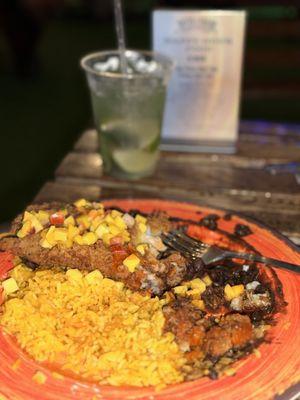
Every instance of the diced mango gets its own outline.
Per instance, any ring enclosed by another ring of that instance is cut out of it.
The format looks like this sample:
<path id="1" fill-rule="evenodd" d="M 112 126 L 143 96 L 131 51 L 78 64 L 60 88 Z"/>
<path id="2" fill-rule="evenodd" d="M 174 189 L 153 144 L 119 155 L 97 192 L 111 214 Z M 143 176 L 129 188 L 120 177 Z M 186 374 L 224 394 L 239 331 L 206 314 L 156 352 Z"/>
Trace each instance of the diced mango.
<path id="1" fill-rule="evenodd" d="M 124 283 L 122 282 L 115 282 L 115 286 L 120 290 L 122 290 L 124 287 Z"/>
<path id="2" fill-rule="evenodd" d="M 87 282 L 87 283 L 91 285 L 96 283 L 103 279 L 103 276 L 99 270 L 95 270 L 87 274 L 84 278 Z"/>
<path id="3" fill-rule="evenodd" d="M 77 269 L 69 269 L 68 271 L 67 269 L 66 275 L 69 280 L 79 282 L 82 280 L 83 276 L 81 272 Z"/>
<path id="4" fill-rule="evenodd" d="M 93 209 L 89 211 L 88 216 L 89 218 L 93 220 L 94 219 L 98 216 L 98 211 L 94 209 Z"/>
<path id="5" fill-rule="evenodd" d="M 71 226 L 75 226 L 76 223 L 74 217 L 72 216 L 67 217 L 64 221 L 64 226 L 68 227 Z"/>
<path id="6" fill-rule="evenodd" d="M 71 240 L 76 236 L 79 235 L 79 228 L 70 224 L 69 226 L 68 224 L 68 231 L 67 236 L 68 234 L 68 239 L 72 239 Z"/>
<path id="7" fill-rule="evenodd" d="M 95 232 L 98 237 L 98 238 L 102 239 L 103 235 L 107 233 L 109 233 L 109 229 L 106 223 L 100 223 L 98 227 L 96 228 Z"/>
<path id="8" fill-rule="evenodd" d="M 90 219 L 89 218 L 87 215 L 82 215 L 78 217 L 77 218 L 76 220 L 78 224 L 79 225 L 85 229 L 88 229 L 90 227 L 91 223 Z"/>
<path id="9" fill-rule="evenodd" d="M 57 241 L 66 242 L 68 238 L 68 234 L 67 229 L 63 228 L 55 228 L 55 230 L 53 232 L 53 237 L 55 241 Z"/>
<path id="10" fill-rule="evenodd" d="M 145 244 L 139 244 L 136 248 L 136 249 L 141 255 L 145 255 L 146 250 L 148 246 Z"/>
<path id="11" fill-rule="evenodd" d="M 115 286 L 115 281 L 111 279 L 107 278 L 103 278 L 102 284 L 106 287 L 111 287 Z"/>
<path id="12" fill-rule="evenodd" d="M 31 222 L 32 222 L 32 226 L 35 230 L 36 233 L 41 231 L 44 228 L 40 221 L 35 217 L 34 217 Z"/>
<path id="13" fill-rule="evenodd" d="M 85 206 L 90 205 L 89 201 L 88 203 L 87 200 L 82 198 L 83 199 L 80 199 L 75 202 L 74 203 L 75 207 L 79 208 L 83 207 L 87 207 Z"/>
<path id="14" fill-rule="evenodd" d="M 173 299 L 174 301 L 174 295 L 173 295 L 169 292 L 165 292 L 164 295 L 163 299 L 160 300 L 160 303 L 164 305 L 170 303 Z"/>
<path id="15" fill-rule="evenodd" d="M 115 217 L 114 223 L 120 230 L 124 230 L 128 227 L 127 226 L 123 220 L 121 216 L 120 217 L 119 215 Z"/>
<path id="16" fill-rule="evenodd" d="M 76 235 L 73 239 L 76 244 L 83 245 L 84 243 L 83 244 L 83 239 L 81 235 Z"/>
<path id="17" fill-rule="evenodd" d="M 49 217 L 50 217 L 49 213 L 43 210 L 40 210 L 36 215 L 38 219 L 41 223 L 42 225 L 46 225 L 49 221 Z"/>
<path id="18" fill-rule="evenodd" d="M 146 224 L 142 223 L 138 223 L 138 228 L 141 233 L 145 233 L 147 230 L 147 228 Z"/>
<path id="19" fill-rule="evenodd" d="M 208 276 L 210 275 L 206 275 L 202 278 L 203 282 L 207 285 L 205 286 L 210 286 L 212 283 L 212 281 L 210 277 Z"/>
<path id="20" fill-rule="evenodd" d="M 56 228 L 53 225 L 47 230 L 45 238 L 47 242 L 51 245 L 55 245 L 56 243 L 55 239 L 54 238 L 54 232 Z"/>
<path id="21" fill-rule="evenodd" d="M 25 210 L 23 218 L 23 222 L 30 221 L 31 221 L 32 215 L 30 212 L 26 211 Z"/>
<path id="22" fill-rule="evenodd" d="M 30 221 L 31 223 L 31 227 L 35 229 L 35 232 L 38 232 L 42 230 L 43 228 L 43 226 L 35 214 L 36 213 L 33 213 L 25 211 L 23 219 L 24 222 Z"/>
<path id="23" fill-rule="evenodd" d="M 99 210 L 103 210 L 104 208 L 104 207 L 103 203 L 99 202 L 93 202 L 92 204 L 95 209 Z"/>
<path id="24" fill-rule="evenodd" d="M 71 248 L 73 245 L 73 240 L 68 238 L 66 242 L 65 241 L 64 245 L 66 248 Z"/>
<path id="25" fill-rule="evenodd" d="M 204 292 L 206 290 L 206 286 L 204 282 L 199 278 L 198 278 L 191 280 L 189 284 L 190 284 L 191 289 L 198 289 L 200 294 Z"/>
<path id="26" fill-rule="evenodd" d="M 143 216 L 139 214 L 138 213 L 135 217 L 136 222 L 144 224 L 148 223 L 147 222 L 147 218 L 146 218 Z"/>
<path id="27" fill-rule="evenodd" d="M 199 299 L 199 298 L 203 292 L 201 288 L 197 288 L 189 290 L 186 293 L 186 295 L 192 297 L 194 299 Z"/>
<path id="28" fill-rule="evenodd" d="M 121 232 L 119 228 L 118 227 L 114 225 L 110 225 L 109 228 L 109 230 L 112 235 L 112 236 L 116 236 L 117 235 Z"/>
<path id="29" fill-rule="evenodd" d="M 83 244 L 88 245 L 93 245 L 98 239 L 97 235 L 94 233 L 92 232 L 88 232 L 86 233 L 82 236 Z"/>
<path id="30" fill-rule="evenodd" d="M 11 367 L 13 371 L 16 371 L 20 368 L 21 364 L 21 360 L 19 357 L 12 365 Z M 0 399 L 1 400 L 1 396 Z"/>
<path id="31" fill-rule="evenodd" d="M 191 301 L 193 302 L 192 303 L 193 305 L 201 310 L 205 310 L 205 305 L 203 300 L 199 299 L 195 299 Z"/>
<path id="32" fill-rule="evenodd" d="M 137 267 L 138 267 L 140 263 L 140 259 L 134 254 L 132 254 L 126 258 L 123 262 L 123 266 L 124 264 L 128 269 L 130 272 L 134 272 Z"/>
<path id="33" fill-rule="evenodd" d="M 10 271 L 10 277 L 14 279 L 17 283 L 19 285 L 23 283 L 24 282 L 28 281 L 29 278 L 34 274 L 33 270 L 25 266 L 27 265 L 21 263 L 17 265 Z"/>
<path id="34" fill-rule="evenodd" d="M 237 372 L 236 369 L 232 368 L 228 368 L 224 370 L 225 375 L 228 376 L 234 376 L 236 373 Z"/>
<path id="35" fill-rule="evenodd" d="M 63 380 L 65 379 L 64 376 L 54 371 L 53 373 L 52 371 L 52 376 L 54 379 Z"/>
<path id="36" fill-rule="evenodd" d="M 112 214 L 108 214 L 105 216 L 105 220 L 107 223 L 107 224 L 111 225 L 109 224 L 114 224 L 114 218 L 110 215 Z"/>
<path id="37" fill-rule="evenodd" d="M 15 292 L 19 289 L 19 287 L 15 279 L 13 278 L 8 278 L 2 282 L 2 287 L 4 291 L 5 294 L 7 295 L 11 294 Z"/>
<path id="38" fill-rule="evenodd" d="M 105 233 L 102 237 L 102 239 L 105 245 L 108 245 L 106 246 L 110 245 L 110 241 L 113 236 L 111 233 Z"/>
<path id="39" fill-rule="evenodd" d="M 130 240 L 130 236 L 128 232 L 129 231 L 126 231 L 122 232 L 122 237 L 124 241 L 125 242 L 129 242 Z"/>
<path id="40" fill-rule="evenodd" d="M 51 249 L 54 245 L 49 243 L 46 239 L 41 239 L 40 243 L 41 247 L 49 249 Z"/>
<path id="41" fill-rule="evenodd" d="M 17 235 L 19 238 L 23 238 L 28 235 L 31 231 L 32 229 L 32 225 L 31 221 L 27 220 L 23 225 L 22 228 L 18 231 Z"/>
<path id="42" fill-rule="evenodd" d="M 225 297 L 227 301 L 231 301 L 233 299 L 240 296 L 244 291 L 244 285 L 239 285 L 231 286 L 228 284 L 227 284 L 224 289 L 224 291 Z"/>
<path id="43" fill-rule="evenodd" d="M 90 230 L 94 232 L 98 227 L 101 223 L 104 224 L 103 219 L 101 216 L 98 216 L 94 218 L 91 223 Z"/>
<path id="44" fill-rule="evenodd" d="M 183 285 L 175 287 L 174 288 L 173 290 L 175 294 L 182 295 L 184 296 L 186 293 L 188 289 L 187 286 Z"/>
<path id="45" fill-rule="evenodd" d="M 32 380 L 38 384 L 44 384 L 46 382 L 47 378 L 45 374 L 39 371 L 38 371 L 33 375 Z"/>
<path id="46" fill-rule="evenodd" d="M 111 212 L 111 216 L 114 218 L 121 217 L 122 215 L 122 213 L 120 211 L 116 210 L 112 210 Z"/>

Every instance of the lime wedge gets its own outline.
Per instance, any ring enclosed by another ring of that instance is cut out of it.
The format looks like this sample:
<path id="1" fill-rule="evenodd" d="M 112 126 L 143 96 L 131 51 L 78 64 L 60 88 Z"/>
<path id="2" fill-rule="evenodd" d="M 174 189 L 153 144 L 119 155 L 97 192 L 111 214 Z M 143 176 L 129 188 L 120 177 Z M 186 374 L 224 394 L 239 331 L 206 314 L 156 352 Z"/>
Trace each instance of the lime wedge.
<path id="1" fill-rule="evenodd" d="M 121 169 L 125 172 L 133 174 L 136 174 L 153 169 L 159 154 L 146 152 L 142 150 L 134 149 L 119 149 L 114 151 L 112 157 L 115 162 L 119 167 Z"/>

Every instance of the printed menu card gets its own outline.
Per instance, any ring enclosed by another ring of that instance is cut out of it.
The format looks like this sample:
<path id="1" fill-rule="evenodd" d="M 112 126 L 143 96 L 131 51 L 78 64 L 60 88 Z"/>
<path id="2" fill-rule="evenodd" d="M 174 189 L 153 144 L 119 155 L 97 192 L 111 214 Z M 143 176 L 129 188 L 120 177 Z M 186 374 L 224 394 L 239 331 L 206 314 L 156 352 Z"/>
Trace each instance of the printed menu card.
<path id="1" fill-rule="evenodd" d="M 163 128 L 163 148 L 178 148 L 182 150 L 218 151 L 233 152 L 238 133 L 238 125 L 245 25 L 246 15 L 245 11 L 224 11 L 220 10 L 190 11 L 156 10 L 153 14 L 153 49 L 170 57 L 174 60 L 175 65 L 168 92 Z"/>

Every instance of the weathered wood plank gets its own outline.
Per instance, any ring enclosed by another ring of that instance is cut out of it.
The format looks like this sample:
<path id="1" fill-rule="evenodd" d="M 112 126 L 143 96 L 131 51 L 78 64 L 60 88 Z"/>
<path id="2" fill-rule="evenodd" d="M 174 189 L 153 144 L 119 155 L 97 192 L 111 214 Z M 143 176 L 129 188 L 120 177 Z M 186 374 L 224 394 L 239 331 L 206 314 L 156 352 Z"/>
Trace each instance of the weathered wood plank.
<path id="1" fill-rule="evenodd" d="M 233 155 L 218 156 L 221 158 L 231 158 L 240 157 L 250 159 L 260 157 L 270 160 L 278 158 L 282 160 L 288 159 L 299 158 L 300 134 L 300 125 L 294 124 L 283 124 L 260 121 L 241 121 L 239 129 L 239 140 L 237 154 Z M 98 136 L 96 130 L 90 129 L 85 131 L 76 143 L 74 147 L 74 151 L 85 152 L 97 152 L 99 149 Z M 200 155 L 204 157 L 209 157 L 209 155 Z M 257 151 L 252 151 L 254 149 Z"/>
<path id="2" fill-rule="evenodd" d="M 139 182 L 146 185 L 154 185 L 162 187 L 168 186 L 170 187 L 195 188 L 222 188 L 248 190 L 255 190 L 268 192 L 291 193 L 300 193 L 300 187 L 297 182 L 294 175 L 289 173 L 283 173 L 279 175 L 273 175 L 264 168 L 264 160 L 258 159 L 249 162 L 244 159 L 217 157 L 219 156 L 203 156 L 198 154 L 164 153 L 160 159 L 155 173 L 151 176 L 140 180 Z M 109 182 L 118 183 L 118 180 L 108 176 L 103 175 L 101 158 L 98 153 L 84 153 L 72 152 L 67 155 L 58 168 L 56 172 L 57 177 L 75 177 L 89 180 L 93 183 L 96 180 L 101 180 L 102 183 Z"/>
<path id="3" fill-rule="evenodd" d="M 98 200 L 101 196 L 101 187 L 94 185 L 83 185 L 69 184 L 57 182 L 52 182 L 50 181 L 45 184 L 37 194 L 33 200 L 34 203 L 41 203 L 45 202 L 58 201 L 70 203 L 78 199 L 83 197 L 87 198 L 91 200 Z"/>

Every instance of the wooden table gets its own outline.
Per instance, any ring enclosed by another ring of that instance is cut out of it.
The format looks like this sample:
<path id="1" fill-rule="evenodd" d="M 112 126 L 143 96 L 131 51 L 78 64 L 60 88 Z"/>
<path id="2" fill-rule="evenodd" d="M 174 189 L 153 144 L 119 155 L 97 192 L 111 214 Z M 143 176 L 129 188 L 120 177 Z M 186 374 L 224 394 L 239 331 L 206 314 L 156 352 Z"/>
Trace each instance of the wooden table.
<path id="1" fill-rule="evenodd" d="M 169 198 L 233 210 L 258 219 L 276 228 L 300 244 L 300 126 L 245 121 L 241 123 L 238 149 L 236 155 L 205 154 L 170 152 L 162 153 L 156 172 L 153 176 L 135 181 L 122 181 L 103 175 L 101 158 L 98 153 L 97 133 L 92 129 L 83 133 L 71 152 L 67 154 L 55 172 L 55 179 L 46 183 L 37 195 L 35 201 L 40 202 L 53 200 L 70 201 L 82 197 L 91 199 L 133 197 Z M 286 168 L 286 163 L 299 162 L 299 175 Z"/>

